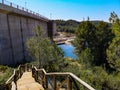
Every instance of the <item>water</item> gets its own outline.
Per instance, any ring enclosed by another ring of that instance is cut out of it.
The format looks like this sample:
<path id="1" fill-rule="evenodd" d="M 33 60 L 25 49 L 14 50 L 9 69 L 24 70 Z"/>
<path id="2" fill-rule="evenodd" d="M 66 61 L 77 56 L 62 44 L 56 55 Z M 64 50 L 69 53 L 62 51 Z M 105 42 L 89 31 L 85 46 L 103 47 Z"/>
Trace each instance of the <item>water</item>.
<path id="1" fill-rule="evenodd" d="M 77 57 L 74 53 L 75 46 L 74 48 L 72 45 L 68 44 L 62 44 L 57 46 L 59 47 L 63 50 L 65 58 L 66 57 L 70 57 L 68 58 L 76 59 Z"/>

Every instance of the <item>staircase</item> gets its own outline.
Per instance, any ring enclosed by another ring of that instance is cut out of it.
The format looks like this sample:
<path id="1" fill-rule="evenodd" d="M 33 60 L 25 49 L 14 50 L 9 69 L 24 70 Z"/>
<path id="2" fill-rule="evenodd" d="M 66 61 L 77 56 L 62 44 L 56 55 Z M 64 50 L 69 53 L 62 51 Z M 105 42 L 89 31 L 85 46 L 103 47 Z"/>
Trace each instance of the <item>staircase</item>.
<path id="1" fill-rule="evenodd" d="M 19 69 L 14 70 L 14 72 L 12 76 L 6 81 L 6 90 L 95 90 L 94 88 L 89 85 L 85 82 L 83 81 L 75 75 L 71 73 L 67 72 L 61 72 L 45 73 L 47 72 L 43 69 L 38 69 L 34 66 L 30 65 L 21 65 L 17 68 Z"/>

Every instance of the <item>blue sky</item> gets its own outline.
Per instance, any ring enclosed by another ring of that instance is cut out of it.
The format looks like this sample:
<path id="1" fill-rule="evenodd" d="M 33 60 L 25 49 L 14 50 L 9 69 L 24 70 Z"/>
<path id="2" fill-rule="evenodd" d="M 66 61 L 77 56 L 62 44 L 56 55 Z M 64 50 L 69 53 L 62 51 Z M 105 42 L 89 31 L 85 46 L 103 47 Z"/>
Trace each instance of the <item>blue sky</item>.
<path id="1" fill-rule="evenodd" d="M 26 3 L 26 7 L 31 10 L 37 12 L 38 12 L 44 16 L 45 16 L 52 19 L 65 19 L 63 20 L 73 19 L 78 21 L 82 21 L 84 17 L 86 20 L 89 15 L 91 21 L 92 20 L 101 20 L 108 21 L 109 15 L 110 17 L 110 12 L 115 11 L 115 12 L 120 18 L 120 0 L 8 0 L 6 1 L 10 1 L 21 6 L 25 7 L 25 1 Z"/>

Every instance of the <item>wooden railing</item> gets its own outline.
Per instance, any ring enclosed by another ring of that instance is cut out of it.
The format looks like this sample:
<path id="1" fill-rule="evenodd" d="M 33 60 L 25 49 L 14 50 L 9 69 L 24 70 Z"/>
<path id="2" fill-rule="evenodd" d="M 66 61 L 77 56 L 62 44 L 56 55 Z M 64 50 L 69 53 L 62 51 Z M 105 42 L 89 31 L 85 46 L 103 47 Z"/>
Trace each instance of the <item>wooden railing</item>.
<path id="1" fill-rule="evenodd" d="M 16 86 L 17 87 L 17 83 L 16 85 L 18 79 L 21 78 L 22 74 L 26 71 L 29 71 L 29 69 L 32 69 L 32 65 L 19 65 L 18 69 L 14 69 L 13 75 L 6 81 L 6 90 L 11 90 L 12 86 L 12 82 L 14 82 Z M 17 90 L 17 88 L 16 89 Z"/>
<path id="2" fill-rule="evenodd" d="M 95 90 L 94 88 L 89 85 L 85 82 L 83 81 L 75 75 L 71 73 L 67 72 L 59 72 L 45 73 L 47 72 L 43 69 L 38 69 L 34 66 L 35 67 L 27 65 L 26 66 L 22 65 L 20 65 L 17 70 L 14 70 L 14 72 L 12 76 L 8 79 L 6 83 L 7 89 L 7 90 L 11 90 L 12 85 L 10 84 L 13 82 L 17 85 L 16 83 L 17 81 L 25 71 L 32 71 L 32 76 L 34 77 L 35 81 L 42 85 L 43 86 L 45 90 L 58 90 L 64 88 L 62 89 L 69 90 Z M 15 89 L 17 90 L 17 88 Z"/>
<path id="3" fill-rule="evenodd" d="M 71 73 L 67 72 L 63 72 L 65 73 L 61 72 L 47 73 L 46 72 L 44 69 L 37 69 L 35 66 L 32 70 L 33 76 L 37 82 L 38 82 L 43 85 L 43 88 L 44 86 L 45 90 L 49 90 L 51 88 L 51 90 L 59 90 L 60 88 L 64 88 L 68 90 L 83 90 L 81 89 L 86 90 L 86 89 L 89 90 L 95 90 L 94 88 L 89 85 L 85 82 L 83 81 L 75 75 Z M 52 85 L 49 83 L 49 80 L 52 81 Z M 81 86 L 77 85 L 79 84 L 83 85 Z M 50 86 L 51 85 L 51 86 L 52 87 L 48 87 L 48 85 Z"/>

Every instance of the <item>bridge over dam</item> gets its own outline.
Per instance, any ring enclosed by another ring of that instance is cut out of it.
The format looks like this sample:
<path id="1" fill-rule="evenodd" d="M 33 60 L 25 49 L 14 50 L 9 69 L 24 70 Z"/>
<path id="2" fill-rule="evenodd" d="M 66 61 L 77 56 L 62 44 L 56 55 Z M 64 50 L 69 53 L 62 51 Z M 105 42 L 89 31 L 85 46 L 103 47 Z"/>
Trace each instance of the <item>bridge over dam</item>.
<path id="1" fill-rule="evenodd" d="M 5 65 L 13 65 L 21 63 L 25 61 L 31 60 L 28 54 L 26 49 L 26 45 L 25 44 L 27 39 L 34 35 L 33 30 L 37 25 L 40 25 L 45 31 L 47 37 L 48 35 L 51 39 L 55 31 L 55 25 L 54 21 L 50 20 L 47 18 L 38 14 L 39 13 L 32 12 L 32 11 L 25 8 L 12 3 L 5 0 L 0 0 L 0 64 Z"/>

